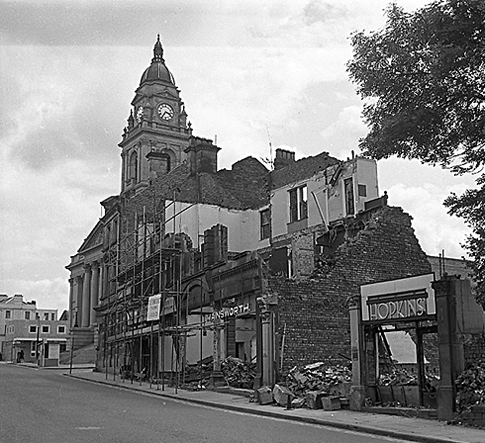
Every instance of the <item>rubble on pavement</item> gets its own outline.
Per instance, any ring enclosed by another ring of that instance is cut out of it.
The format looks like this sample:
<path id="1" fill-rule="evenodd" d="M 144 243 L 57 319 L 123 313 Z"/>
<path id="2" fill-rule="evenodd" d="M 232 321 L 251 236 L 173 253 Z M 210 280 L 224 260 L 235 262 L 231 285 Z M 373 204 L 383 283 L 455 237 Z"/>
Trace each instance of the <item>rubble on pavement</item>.
<path id="1" fill-rule="evenodd" d="M 254 381 L 256 374 L 256 363 L 246 362 L 238 358 L 230 356 L 223 360 L 221 366 L 222 372 L 227 383 L 230 387 L 252 389 L 254 385 Z"/>
<path id="2" fill-rule="evenodd" d="M 339 393 L 345 395 L 345 389 L 344 384 L 350 384 L 352 377 L 352 373 L 347 367 L 339 365 L 329 366 L 322 362 L 318 362 L 301 367 L 295 367 L 289 371 L 287 378 L 287 386 L 297 397 L 304 397 L 308 392 L 317 391 L 327 395 Z"/>
<path id="3" fill-rule="evenodd" d="M 476 363 L 472 364 L 458 376 L 456 382 L 457 394 L 456 398 L 457 408 L 459 412 L 468 411 L 473 405 L 481 405 L 485 404 L 485 361 L 477 361 Z"/>

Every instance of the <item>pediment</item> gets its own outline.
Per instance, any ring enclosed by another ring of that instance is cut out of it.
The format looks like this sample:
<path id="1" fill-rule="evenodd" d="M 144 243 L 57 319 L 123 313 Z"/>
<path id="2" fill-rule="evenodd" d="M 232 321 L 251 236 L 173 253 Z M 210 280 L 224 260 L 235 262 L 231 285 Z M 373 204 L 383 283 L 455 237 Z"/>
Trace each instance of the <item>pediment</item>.
<path id="1" fill-rule="evenodd" d="M 103 226 L 100 220 L 98 222 L 86 238 L 79 249 L 78 253 L 91 249 L 97 246 L 102 246 L 103 240 Z"/>

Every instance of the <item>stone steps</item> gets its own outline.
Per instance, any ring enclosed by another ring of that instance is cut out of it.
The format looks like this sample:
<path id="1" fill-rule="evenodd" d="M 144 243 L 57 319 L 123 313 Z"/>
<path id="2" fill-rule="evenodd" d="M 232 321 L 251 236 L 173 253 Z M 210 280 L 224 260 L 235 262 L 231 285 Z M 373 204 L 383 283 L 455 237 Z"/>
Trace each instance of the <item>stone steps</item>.
<path id="1" fill-rule="evenodd" d="M 95 344 L 91 344 L 74 350 L 72 354 L 72 364 L 94 364 L 96 361 L 96 357 L 97 353 Z M 70 364 L 71 360 L 71 353 L 69 350 L 60 354 L 60 364 Z"/>

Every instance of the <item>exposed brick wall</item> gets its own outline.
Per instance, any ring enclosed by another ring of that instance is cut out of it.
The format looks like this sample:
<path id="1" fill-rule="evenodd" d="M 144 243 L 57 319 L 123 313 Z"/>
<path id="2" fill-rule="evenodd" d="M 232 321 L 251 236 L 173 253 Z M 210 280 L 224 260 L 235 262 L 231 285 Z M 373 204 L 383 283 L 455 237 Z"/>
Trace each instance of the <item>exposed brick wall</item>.
<path id="1" fill-rule="evenodd" d="M 469 364 L 473 364 L 480 360 L 485 360 L 485 334 L 474 334 L 465 342 L 464 347 L 465 363 L 465 367 Z"/>
<path id="2" fill-rule="evenodd" d="M 313 273 L 315 264 L 314 261 L 314 251 L 315 247 L 314 245 L 315 241 L 313 232 L 306 232 L 306 230 L 293 233 L 291 240 L 293 270 L 293 274 L 297 277 L 302 277 L 311 275 Z"/>
<path id="3" fill-rule="evenodd" d="M 364 222 L 365 226 L 354 236 L 339 246 L 332 256 L 323 258 L 324 268 L 312 278 L 289 280 L 280 276 L 269 277 L 268 285 L 270 290 L 278 295 L 278 308 L 280 333 L 286 323 L 283 373 L 295 365 L 323 361 L 333 364 L 345 364 L 349 361 L 338 354 L 350 357 L 350 330 L 348 308 L 349 299 L 360 298 L 360 285 L 364 284 L 426 273 L 430 272 L 430 265 L 415 236 L 411 223 L 411 217 L 399 208 L 385 206 L 377 210 Z"/>

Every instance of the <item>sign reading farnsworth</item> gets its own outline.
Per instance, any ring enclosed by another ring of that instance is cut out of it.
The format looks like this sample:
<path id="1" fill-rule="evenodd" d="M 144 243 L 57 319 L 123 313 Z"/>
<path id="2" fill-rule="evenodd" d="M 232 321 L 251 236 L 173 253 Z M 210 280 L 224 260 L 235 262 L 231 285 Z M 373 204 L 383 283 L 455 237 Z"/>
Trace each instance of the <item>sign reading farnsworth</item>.
<path id="1" fill-rule="evenodd" d="M 161 294 L 157 294 L 150 297 L 149 297 L 148 301 L 148 305 L 147 320 L 150 321 L 158 321 L 159 319 L 160 314 Z"/>
<path id="2" fill-rule="evenodd" d="M 365 285 L 361 285 L 361 298 L 362 320 L 370 322 L 388 322 L 418 320 L 436 314 L 435 295 L 431 285 L 434 280 L 434 274 L 426 274 L 417 276 Z"/>

